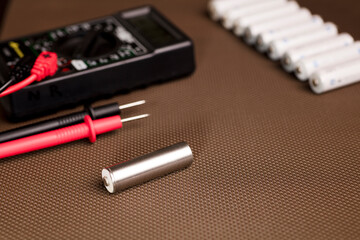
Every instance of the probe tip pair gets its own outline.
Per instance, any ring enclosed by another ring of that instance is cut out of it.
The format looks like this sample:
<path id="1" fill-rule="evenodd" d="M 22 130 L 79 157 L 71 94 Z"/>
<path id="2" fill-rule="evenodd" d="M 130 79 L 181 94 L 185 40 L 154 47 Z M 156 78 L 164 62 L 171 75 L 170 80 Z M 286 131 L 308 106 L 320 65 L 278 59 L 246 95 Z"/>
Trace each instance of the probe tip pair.
<path id="1" fill-rule="evenodd" d="M 119 110 L 123 110 L 124 109 L 129 108 L 140 105 L 145 104 L 146 102 L 145 100 L 142 100 L 138 101 L 126 104 L 119 106 Z M 140 119 L 145 118 L 150 116 L 150 114 L 143 114 L 141 115 L 140 115 L 123 119 L 122 120 L 123 124 L 125 122 L 128 122 Z"/>

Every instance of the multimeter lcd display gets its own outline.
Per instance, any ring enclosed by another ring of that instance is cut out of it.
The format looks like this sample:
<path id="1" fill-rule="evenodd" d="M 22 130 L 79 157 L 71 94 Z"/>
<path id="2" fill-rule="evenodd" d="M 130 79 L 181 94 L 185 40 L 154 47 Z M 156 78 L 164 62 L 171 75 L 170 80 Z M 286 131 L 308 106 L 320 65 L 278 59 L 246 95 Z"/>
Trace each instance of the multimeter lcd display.
<path id="1" fill-rule="evenodd" d="M 139 32 L 142 36 L 143 36 L 156 48 L 165 46 L 166 45 L 171 44 L 177 41 L 176 37 L 174 36 L 158 23 L 150 14 L 140 16 L 136 17 L 127 19 L 127 21 L 131 23 Z"/>

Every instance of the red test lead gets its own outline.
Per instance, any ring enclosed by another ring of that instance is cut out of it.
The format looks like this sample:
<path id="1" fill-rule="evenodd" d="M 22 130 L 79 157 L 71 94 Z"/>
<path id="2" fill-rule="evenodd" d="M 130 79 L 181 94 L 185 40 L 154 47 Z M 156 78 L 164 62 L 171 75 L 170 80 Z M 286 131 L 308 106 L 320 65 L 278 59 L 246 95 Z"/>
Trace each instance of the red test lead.
<path id="1" fill-rule="evenodd" d="M 96 141 L 96 135 L 111 131 L 122 128 L 122 123 L 147 117 L 150 116 L 147 114 L 141 115 L 121 120 L 120 116 L 114 116 L 96 120 L 93 121 L 90 116 L 86 115 L 83 123 L 72 126 L 59 129 L 12 141 L 0 144 L 0 159 L 24 153 L 55 146 L 74 141 L 85 138 L 89 138 L 92 143 Z"/>

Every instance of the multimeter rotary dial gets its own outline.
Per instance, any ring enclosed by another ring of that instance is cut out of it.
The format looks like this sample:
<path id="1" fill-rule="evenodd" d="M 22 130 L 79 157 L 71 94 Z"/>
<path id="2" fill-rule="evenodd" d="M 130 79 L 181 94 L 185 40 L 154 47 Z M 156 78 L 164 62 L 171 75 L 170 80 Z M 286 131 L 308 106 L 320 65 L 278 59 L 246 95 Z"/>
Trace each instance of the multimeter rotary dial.
<path id="1" fill-rule="evenodd" d="M 67 57 L 73 59 L 89 59 L 98 58 L 102 56 L 107 55 L 115 51 L 119 47 L 120 43 L 118 39 L 110 32 L 91 30 L 92 31 L 74 33 L 60 39 L 56 42 L 54 46 L 54 50 L 62 56 Z"/>

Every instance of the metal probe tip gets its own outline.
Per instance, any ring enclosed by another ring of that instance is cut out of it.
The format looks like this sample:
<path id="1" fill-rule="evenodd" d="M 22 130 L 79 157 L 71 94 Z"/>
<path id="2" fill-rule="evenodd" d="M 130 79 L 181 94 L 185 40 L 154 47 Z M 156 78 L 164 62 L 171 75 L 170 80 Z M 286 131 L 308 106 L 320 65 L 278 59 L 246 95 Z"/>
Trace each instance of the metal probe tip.
<path id="1" fill-rule="evenodd" d="M 142 101 L 138 101 L 134 102 L 119 106 L 119 108 L 120 110 L 133 107 L 136 106 L 141 105 L 147 102 L 144 100 L 140 100 Z"/>
<path id="2" fill-rule="evenodd" d="M 151 115 L 149 114 L 144 114 L 142 115 L 136 116 L 123 119 L 122 118 L 122 123 L 131 121 L 140 119 L 145 118 Z"/>

